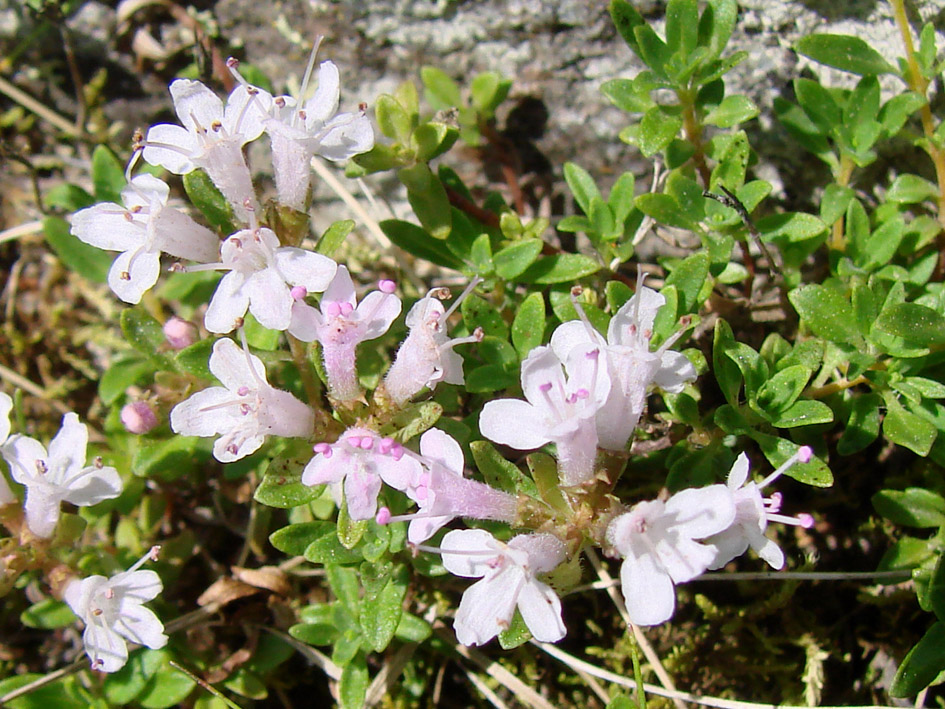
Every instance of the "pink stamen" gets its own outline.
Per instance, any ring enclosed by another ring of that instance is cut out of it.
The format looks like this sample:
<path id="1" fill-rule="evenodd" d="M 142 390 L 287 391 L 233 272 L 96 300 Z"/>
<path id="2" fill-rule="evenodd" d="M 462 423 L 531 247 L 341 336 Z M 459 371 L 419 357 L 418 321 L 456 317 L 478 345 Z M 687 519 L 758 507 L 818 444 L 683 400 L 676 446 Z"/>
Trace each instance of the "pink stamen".
<path id="1" fill-rule="evenodd" d="M 813 449 L 809 446 L 802 446 L 797 453 L 798 462 L 803 463 L 809 463 L 813 456 Z"/>
<path id="2" fill-rule="evenodd" d="M 395 441 L 391 438 L 388 437 L 380 439 L 378 446 L 378 450 L 381 454 L 388 455 L 395 444 Z"/>
<path id="3" fill-rule="evenodd" d="M 337 302 L 331 301 L 332 302 L 325 303 L 322 308 L 326 315 L 330 317 L 338 317 L 341 313 L 341 304 Z"/>
<path id="4" fill-rule="evenodd" d="M 237 394 L 240 396 L 245 396 L 250 392 L 250 388 L 248 386 L 245 385 L 241 386 L 237 389 Z"/>
<path id="5" fill-rule="evenodd" d="M 332 448 L 330 444 L 323 442 L 321 442 L 314 445 L 313 449 L 315 453 L 323 455 L 325 458 L 329 458 L 332 456 L 333 452 Z"/>
<path id="6" fill-rule="evenodd" d="M 354 448 L 359 448 L 361 443 L 361 436 L 350 436 L 345 439 L 347 443 Z"/>
<path id="7" fill-rule="evenodd" d="M 360 442 L 360 448 L 364 450 L 371 450 L 374 444 L 374 440 L 369 436 L 363 436 Z"/>
<path id="8" fill-rule="evenodd" d="M 800 526 L 806 529 L 812 528 L 816 522 L 811 514 L 803 513 L 798 516 L 798 521 L 800 522 Z"/>
<path id="9" fill-rule="evenodd" d="M 354 310 L 354 306 L 349 302 L 345 301 L 346 302 L 341 302 L 339 306 L 341 315 L 346 316 L 350 314 Z"/>
<path id="10" fill-rule="evenodd" d="M 290 294 L 294 301 L 298 301 L 304 299 L 308 292 L 304 286 L 298 285 L 290 289 Z"/>
<path id="11" fill-rule="evenodd" d="M 378 289 L 382 292 L 386 294 L 392 294 L 396 289 L 396 283 L 392 280 L 384 279 L 379 281 L 378 285 Z"/>
<path id="12" fill-rule="evenodd" d="M 404 453 L 404 449 L 402 445 L 395 442 L 391 449 L 390 454 L 395 461 L 399 461 L 403 457 Z"/>
<path id="13" fill-rule="evenodd" d="M 375 517 L 376 523 L 380 525 L 385 525 L 390 523 L 392 516 L 390 511 L 388 507 L 381 507 L 378 511 Z"/>

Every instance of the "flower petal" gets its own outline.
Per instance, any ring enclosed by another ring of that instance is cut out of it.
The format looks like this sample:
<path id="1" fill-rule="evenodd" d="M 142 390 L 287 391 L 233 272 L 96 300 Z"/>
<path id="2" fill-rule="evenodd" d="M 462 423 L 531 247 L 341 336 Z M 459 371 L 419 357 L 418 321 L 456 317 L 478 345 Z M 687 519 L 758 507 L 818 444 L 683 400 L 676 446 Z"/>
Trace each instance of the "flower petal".
<path id="1" fill-rule="evenodd" d="M 222 338 L 215 342 L 209 362 L 209 368 L 212 374 L 228 389 L 232 392 L 236 392 L 244 385 L 255 391 L 259 386 L 260 382 L 267 382 L 265 367 L 259 357 L 245 351 L 230 338 Z"/>
<path id="2" fill-rule="evenodd" d="M 272 96 L 267 92 L 254 86 L 251 93 L 247 86 L 240 84 L 235 87 L 228 97 L 224 111 L 222 121 L 225 128 L 231 135 L 240 135 L 242 144 L 256 139 L 263 133 L 269 110 L 272 104 Z"/>
<path id="3" fill-rule="evenodd" d="M 314 147 L 314 151 L 328 160 L 337 161 L 345 160 L 355 155 L 368 151 L 374 146 L 375 138 L 372 123 L 365 115 L 344 113 L 337 116 L 324 127 L 325 133 Z"/>
<path id="4" fill-rule="evenodd" d="M 370 519 L 374 517 L 377 511 L 377 498 L 381 489 L 382 481 L 380 477 L 364 470 L 359 465 L 348 470 L 344 484 L 344 492 L 350 518 L 355 521 Z"/>
<path id="5" fill-rule="evenodd" d="M 76 212 L 72 219 L 71 233 L 81 241 L 100 249 L 112 251 L 125 251 L 139 247 L 144 243 L 147 233 L 145 227 L 139 219 L 133 219 L 128 211 L 118 205 L 109 203 L 101 203 Z"/>
<path id="6" fill-rule="evenodd" d="M 303 469 L 301 481 L 304 485 L 311 486 L 326 484 L 332 484 L 340 482 L 346 474 L 348 462 L 348 457 L 335 451 L 331 457 L 320 454 L 315 455 Z"/>
<path id="7" fill-rule="evenodd" d="M 71 412 L 63 416 L 61 427 L 59 431 L 49 444 L 49 476 L 48 481 L 54 484 L 63 484 L 66 477 L 85 466 L 87 454 L 88 430 L 85 424 L 81 423 L 77 414 Z"/>
<path id="8" fill-rule="evenodd" d="M 167 644 L 168 636 L 164 634 L 164 626 L 153 611 L 129 599 L 123 599 L 120 607 L 119 616 L 115 624 L 116 631 L 130 641 L 154 649 L 162 648 Z"/>
<path id="9" fill-rule="evenodd" d="M 690 360 L 682 353 L 669 350 L 663 353 L 661 358 L 660 367 L 655 373 L 652 379 L 653 384 L 666 392 L 673 393 L 680 393 L 687 383 L 695 380 L 697 376 L 696 369 Z"/>
<path id="10" fill-rule="evenodd" d="M 127 646 L 125 640 L 113 629 L 97 619 L 90 619 L 83 634 L 83 642 L 87 654 L 91 660 L 93 669 L 108 673 L 116 672 L 124 666 L 128 658 Z"/>
<path id="11" fill-rule="evenodd" d="M 560 600 L 554 591 L 547 585 L 536 580 L 532 580 L 523 587 L 518 597 L 518 608 L 527 627 L 536 640 L 543 642 L 556 642 L 566 635 L 566 628 L 563 622 L 561 604 Z"/>
<path id="12" fill-rule="evenodd" d="M 337 267 L 335 276 L 325 290 L 321 301 L 323 312 L 325 304 L 332 302 L 340 303 L 345 302 L 350 303 L 353 308 L 357 305 L 354 285 L 347 268 L 342 265 Z"/>
<path id="13" fill-rule="evenodd" d="M 52 536 L 60 516 L 60 497 L 49 490 L 43 485 L 27 485 L 24 506 L 27 524 L 29 528 L 37 537 L 48 538 Z"/>
<path id="14" fill-rule="evenodd" d="M 465 465 L 462 449 L 455 439 L 440 429 L 432 428 L 425 432 L 420 438 L 420 451 L 421 455 L 441 465 L 451 472 L 462 475 Z"/>
<path id="15" fill-rule="evenodd" d="M 121 191 L 122 202 L 129 210 L 135 207 L 150 208 L 156 204 L 163 205 L 167 203 L 170 193 L 170 188 L 166 182 L 150 174 L 143 173 L 134 177 Z"/>
<path id="16" fill-rule="evenodd" d="M 682 535 L 691 539 L 701 539 L 720 532 L 732 524 L 735 518 L 735 504 L 731 491 L 724 485 L 718 484 L 700 488 L 683 490 L 670 497 L 666 503 L 665 514 L 673 517 L 673 527 Z"/>
<path id="17" fill-rule="evenodd" d="M 134 251 L 127 251 L 119 255 L 112 264 L 108 276 L 108 283 L 113 292 L 123 301 L 132 304 L 137 304 L 141 299 L 144 293 L 156 283 L 160 273 L 160 252 L 143 250 L 142 247 Z"/>
<path id="18" fill-rule="evenodd" d="M 750 468 L 750 463 L 747 454 L 743 452 L 738 456 L 729 473 L 727 479 L 727 487 L 733 492 L 744 485 L 747 481 Z"/>
<path id="19" fill-rule="evenodd" d="M 0 446 L 8 439 L 11 430 L 10 417 L 10 413 L 13 407 L 12 398 L 4 392 L 0 392 Z"/>
<path id="20" fill-rule="evenodd" d="M 291 335 L 303 342 L 312 342 L 318 338 L 318 332 L 323 320 L 319 310 L 302 301 L 295 301 L 292 305 L 290 324 L 287 330 Z"/>
<path id="21" fill-rule="evenodd" d="M 169 88 L 180 123 L 192 134 L 205 131 L 210 131 L 213 124 L 222 121 L 224 116 L 223 104 L 220 98 L 210 89 L 201 82 L 187 79 L 178 79 L 170 83 Z"/>
<path id="22" fill-rule="evenodd" d="M 158 124 L 150 127 L 146 136 L 146 145 L 142 153 L 143 159 L 149 164 L 163 167 L 175 174 L 185 174 L 194 170 L 196 166 L 191 159 L 197 150 L 197 146 L 194 136 L 184 128 L 170 124 Z"/>
<path id="23" fill-rule="evenodd" d="M 308 128 L 317 128 L 327 121 L 334 115 L 338 108 L 340 89 L 340 82 L 339 71 L 336 65 L 330 61 L 324 61 L 319 66 L 316 92 L 304 103 L 305 123 Z"/>
<path id="24" fill-rule="evenodd" d="M 625 599 L 629 616 L 632 622 L 638 625 L 656 625 L 671 619 L 675 608 L 675 592 L 673 583 L 668 573 L 659 566 L 651 554 L 647 554 L 638 558 L 631 556 L 626 558 L 621 568 L 622 591 Z"/>
<path id="25" fill-rule="evenodd" d="M 113 499 L 121 494 L 123 487 L 122 479 L 114 467 L 101 467 L 90 466 L 83 469 L 70 481 L 63 493 L 62 499 L 78 506 L 90 506 L 107 499 Z"/>
<path id="26" fill-rule="evenodd" d="M 545 427 L 534 406 L 526 402 L 513 399 L 500 399 L 486 403 L 480 415 L 479 425 L 481 434 L 486 438 L 500 444 L 508 445 L 518 450 L 528 450 L 541 447 L 550 441 Z"/>
<path id="27" fill-rule="evenodd" d="M 642 285 L 638 290 L 614 315 L 610 322 L 608 329 L 608 342 L 612 345 L 619 345 L 636 346 L 640 334 L 651 330 L 657 313 L 665 302 L 665 297 L 656 291 Z M 631 326 L 635 326 L 636 336 L 630 337 Z"/>
<path id="28" fill-rule="evenodd" d="M 151 570 L 124 571 L 116 575 L 110 580 L 110 584 L 123 598 L 127 598 L 138 604 L 154 599 L 163 589 L 163 584 L 157 573 Z"/>
<path id="29" fill-rule="evenodd" d="M 163 207 L 157 214 L 152 215 L 151 226 L 154 233 L 153 247 L 176 257 L 204 263 L 217 262 L 220 256 L 220 241 L 212 231 L 196 222 L 188 215 L 173 207 Z"/>
<path id="30" fill-rule="evenodd" d="M 229 333 L 238 326 L 239 321 L 245 316 L 250 300 L 248 294 L 244 292 L 242 287 L 245 281 L 243 275 L 232 270 L 221 279 L 206 311 L 204 323 L 208 331 L 221 334 Z"/>
<path id="31" fill-rule="evenodd" d="M 288 328 L 291 321 L 291 310 L 293 301 L 289 288 L 275 268 L 269 267 L 253 273 L 244 283 L 243 290 L 249 298 L 249 310 L 262 326 L 269 329 L 280 331 L 284 331 Z"/>
<path id="32" fill-rule="evenodd" d="M 495 557 L 500 555 L 501 548 L 493 536 L 485 530 L 473 529 L 454 530 L 447 533 L 441 543 L 442 557 L 443 566 L 452 574 L 465 577 L 481 577 L 490 571 L 490 563 Z M 485 552 L 494 552 L 493 556 Z"/>
<path id="33" fill-rule="evenodd" d="M 265 436 L 254 430 L 249 430 L 241 428 L 237 428 L 228 431 L 214 442 L 213 453 L 215 459 L 223 463 L 235 462 L 253 453 L 261 447 L 265 441 Z"/>
<path id="34" fill-rule="evenodd" d="M 401 312 L 402 304 L 399 298 L 392 294 L 383 293 L 379 291 L 371 291 L 357 307 L 358 316 L 362 318 L 361 325 L 361 341 L 374 339 L 384 334 Z"/>
<path id="35" fill-rule="evenodd" d="M 323 255 L 297 248 L 283 247 L 277 249 L 275 253 L 275 261 L 277 268 L 288 284 L 304 286 L 308 292 L 323 292 L 334 277 L 337 270 L 337 264 L 331 259 Z"/>
<path id="36" fill-rule="evenodd" d="M 489 641 L 510 624 L 515 608 L 518 593 L 513 592 L 522 581 L 523 573 L 518 567 L 512 566 L 499 573 L 493 578 L 480 580 L 467 589 L 463 595 L 454 620 L 454 627 L 458 641 L 464 645 L 480 645 Z"/>
<path id="37" fill-rule="evenodd" d="M 170 426 L 174 432 L 186 436 L 212 437 L 227 430 L 234 424 L 234 416 L 221 406 L 236 401 L 234 392 L 222 387 L 210 387 L 194 394 L 174 407 L 170 413 Z"/>
<path id="38" fill-rule="evenodd" d="M 14 434 L 0 448 L 0 452 L 9 465 L 12 478 L 17 482 L 24 485 L 29 485 L 41 474 L 37 467 L 38 461 L 47 462 L 48 456 L 45 447 L 35 439 L 19 434 Z"/>

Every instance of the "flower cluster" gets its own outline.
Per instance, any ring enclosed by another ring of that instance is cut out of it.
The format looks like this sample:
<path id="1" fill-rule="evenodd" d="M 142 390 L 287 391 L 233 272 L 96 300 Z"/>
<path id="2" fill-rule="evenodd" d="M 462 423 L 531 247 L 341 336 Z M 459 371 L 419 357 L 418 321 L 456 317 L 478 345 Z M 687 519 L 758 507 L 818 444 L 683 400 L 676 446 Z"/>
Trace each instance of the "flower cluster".
<path id="1" fill-rule="evenodd" d="M 270 437 L 303 439 L 312 452 L 299 473 L 303 486 L 327 486 L 338 507 L 357 528 L 408 521 L 407 538 L 414 550 L 441 554 L 443 568 L 457 577 L 478 579 L 464 592 L 453 621 L 459 643 L 483 645 L 510 627 L 518 616 L 536 639 L 554 643 L 566 635 L 559 593 L 569 589 L 557 570 L 591 544 L 622 560 L 621 581 L 630 619 L 641 626 L 663 623 L 675 613 L 675 587 L 752 549 L 775 569 L 784 566 L 784 553 L 765 534 L 769 522 L 810 525 L 811 518 L 781 516 L 779 494 L 764 499 L 760 491 L 792 465 L 810 461 L 811 449 L 803 447 L 762 483 L 749 482 L 748 456 L 740 454 L 725 484 L 713 484 L 624 505 L 614 491 L 651 391 L 678 393 L 695 380 L 697 371 L 686 355 L 671 349 L 689 323 L 655 346 L 654 323 L 666 299 L 639 279 L 634 293 L 611 317 L 606 336 L 594 328 L 572 293 L 577 319 L 558 325 L 547 342 L 523 353 L 520 372 L 522 397 L 487 400 L 478 418 L 479 433 L 490 442 L 518 451 L 544 450 L 528 464 L 554 457 L 550 475 L 522 485 L 488 476 L 489 484 L 467 475 L 463 445 L 445 431 L 416 416 L 416 400 L 443 385 L 464 385 L 464 356 L 485 337 L 481 328 L 449 321 L 482 282 L 478 276 L 445 308 L 451 290 L 435 287 L 413 303 L 405 317 L 406 335 L 372 394 L 358 370 L 359 345 L 387 334 L 404 309 L 395 281 L 385 278 L 361 298 L 347 266 L 306 248 L 271 215 L 283 210 L 305 213 L 309 204 L 312 159 L 344 160 L 373 147 L 374 132 L 363 111 L 339 114 L 339 70 L 329 61 L 317 67 L 318 89 L 305 99 L 308 81 L 315 73 L 314 52 L 299 97 L 275 96 L 244 81 L 232 59 L 227 65 L 238 83 L 225 102 L 199 81 L 177 80 L 169 88 L 181 125 L 155 125 L 139 141 L 119 204 L 96 205 L 74 215 L 72 233 L 91 245 L 119 252 L 109 275 L 110 288 L 124 301 L 135 304 L 158 279 L 162 254 L 192 262 L 175 269 L 225 272 L 202 313 L 204 331 L 220 336 L 237 331 L 242 345 L 226 336 L 215 339 L 207 367 L 220 384 L 179 395 L 169 413 L 171 431 L 182 436 L 213 437 L 213 457 L 228 464 L 259 451 Z M 25 521 L 35 537 L 52 537 L 63 501 L 88 506 L 121 493 L 119 473 L 98 460 L 86 467 L 87 429 L 70 413 L 47 451 L 37 440 L 9 433 L 10 397 L 0 396 L 0 448 L 14 480 L 25 487 Z M 142 605 L 159 594 L 162 583 L 154 572 L 138 570 L 144 559 L 124 573 L 70 580 L 62 595 L 85 624 L 84 643 L 94 668 L 113 673 L 128 660 L 126 640 L 156 649 L 168 640 L 156 615 Z M 235 231 L 217 235 L 171 202 L 169 186 L 152 175 L 131 176 L 138 158 L 179 175 L 202 169 L 230 205 Z M 285 333 L 306 387 L 307 398 L 272 385 L 262 359 L 250 351 L 243 325 L 248 313 L 264 328 Z M 268 134 L 277 202 L 263 210 L 242 148 Z M 132 402 L 120 414 L 127 430 L 143 435 L 160 424 L 148 402 Z M 193 347 L 200 334 L 192 324 L 174 316 L 163 327 L 169 348 Z M 319 357 L 327 396 L 305 378 L 308 356 Z M 442 530 L 459 519 L 498 521 L 492 532 L 477 528 Z M 0 478 L 0 505 L 17 500 L 4 479 Z"/>

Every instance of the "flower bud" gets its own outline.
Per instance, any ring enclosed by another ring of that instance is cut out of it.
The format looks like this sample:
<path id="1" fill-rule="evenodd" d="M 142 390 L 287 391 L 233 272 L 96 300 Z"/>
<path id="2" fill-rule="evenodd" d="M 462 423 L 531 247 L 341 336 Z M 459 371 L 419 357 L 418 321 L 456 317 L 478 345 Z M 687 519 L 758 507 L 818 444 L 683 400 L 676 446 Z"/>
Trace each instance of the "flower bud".
<path id="1" fill-rule="evenodd" d="M 131 433 L 140 435 L 147 433 L 155 428 L 158 424 L 158 420 L 156 415 L 150 405 L 143 401 L 137 401 L 126 404 L 122 409 L 120 413 L 120 419 L 127 430 Z"/>
<path id="2" fill-rule="evenodd" d="M 164 323 L 163 332 L 167 341 L 174 350 L 181 350 L 195 343 L 197 338 L 197 331 L 194 325 L 178 317 L 174 316 Z"/>

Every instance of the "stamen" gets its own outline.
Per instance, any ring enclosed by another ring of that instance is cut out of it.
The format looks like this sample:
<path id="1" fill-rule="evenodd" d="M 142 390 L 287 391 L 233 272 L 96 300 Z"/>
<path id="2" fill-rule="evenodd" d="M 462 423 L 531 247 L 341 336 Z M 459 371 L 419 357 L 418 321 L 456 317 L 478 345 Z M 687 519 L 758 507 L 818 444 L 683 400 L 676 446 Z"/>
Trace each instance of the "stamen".
<path id="1" fill-rule="evenodd" d="M 245 331 L 241 324 L 239 328 L 239 332 L 242 346 L 246 361 L 251 374 L 258 385 L 258 389 L 264 389 L 267 385 L 264 379 L 265 371 L 263 374 L 263 378 L 260 377 L 255 368 L 249 349 Z"/>
<path id="2" fill-rule="evenodd" d="M 380 525 L 386 525 L 390 523 L 392 516 L 390 511 L 388 507 L 381 507 L 378 511 L 375 517 L 376 523 Z"/>
<path id="3" fill-rule="evenodd" d="M 395 442 L 392 438 L 386 437 L 381 439 L 378 444 L 378 449 L 379 453 L 386 455 L 391 451 L 395 444 Z"/>
<path id="4" fill-rule="evenodd" d="M 758 486 L 760 489 L 767 486 L 795 464 L 800 463 L 809 463 L 813 455 L 813 451 L 811 447 L 807 446 L 801 446 L 795 454 L 791 456 L 788 460 L 762 481 Z"/>
<path id="5" fill-rule="evenodd" d="M 347 443 L 354 448 L 360 448 L 361 440 L 361 436 L 348 436 L 346 439 L 346 443 Z"/>
<path id="6" fill-rule="evenodd" d="M 333 450 L 331 445 L 325 442 L 321 442 L 314 445 L 313 448 L 314 452 L 322 455 L 326 458 L 330 458 L 333 454 Z"/>
<path id="7" fill-rule="evenodd" d="M 387 279 L 383 279 L 378 282 L 378 289 L 383 293 L 387 294 L 391 294 L 395 292 L 396 288 L 396 284 L 393 280 Z"/>
<path id="8" fill-rule="evenodd" d="M 584 292 L 582 286 L 575 286 L 571 289 L 570 296 L 570 300 L 578 315 L 578 317 L 584 326 L 592 342 L 596 342 L 602 339 L 600 335 L 590 322 L 583 308 L 576 298 Z"/>
<path id="9" fill-rule="evenodd" d="M 347 316 L 354 310 L 354 306 L 350 302 L 344 301 L 340 303 L 340 312 L 342 316 Z"/>
<path id="10" fill-rule="evenodd" d="M 97 469 L 101 469 L 105 466 L 101 456 L 96 456 L 93 460 L 93 466 Z"/>
<path id="11" fill-rule="evenodd" d="M 307 295 L 308 291 L 304 286 L 298 285 L 290 289 L 290 294 L 294 301 L 298 301 L 303 300 Z"/>
<path id="12" fill-rule="evenodd" d="M 250 388 L 248 386 L 244 385 L 238 388 L 236 393 L 240 396 L 245 396 L 250 392 Z"/>
<path id="13" fill-rule="evenodd" d="M 365 436 L 361 438 L 360 444 L 360 448 L 364 450 L 370 450 L 373 448 L 374 442 L 373 438 L 369 436 Z"/>
<path id="14" fill-rule="evenodd" d="M 446 322 L 450 316 L 454 313 L 457 308 L 468 295 L 473 292 L 473 291 L 477 285 L 485 280 L 477 275 L 470 282 L 460 295 L 456 298 L 450 306 L 444 313 L 442 317 L 443 322 Z"/>
<path id="15" fill-rule="evenodd" d="M 322 309 L 325 315 L 329 317 L 338 317 L 341 313 L 341 307 L 339 302 L 331 301 L 323 304 Z"/>
<path id="16" fill-rule="evenodd" d="M 44 474 L 48 473 L 48 466 L 45 460 L 37 459 L 35 462 L 35 466 L 37 470 L 40 474 Z"/>

